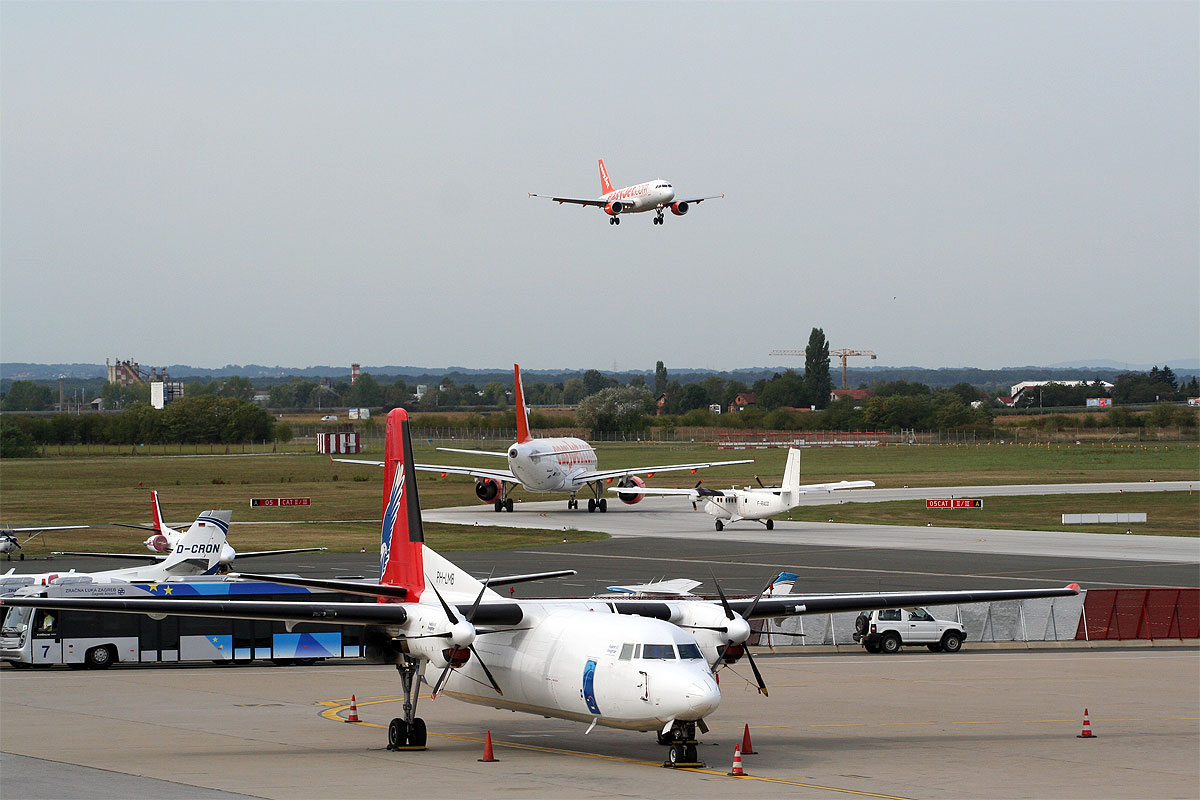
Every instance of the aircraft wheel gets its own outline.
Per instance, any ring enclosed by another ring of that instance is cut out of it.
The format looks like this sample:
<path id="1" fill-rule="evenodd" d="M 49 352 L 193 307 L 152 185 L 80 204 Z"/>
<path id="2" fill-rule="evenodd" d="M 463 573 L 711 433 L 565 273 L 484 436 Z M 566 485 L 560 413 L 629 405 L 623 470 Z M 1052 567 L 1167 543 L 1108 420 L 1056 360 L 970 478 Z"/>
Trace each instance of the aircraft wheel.
<path id="1" fill-rule="evenodd" d="M 601 498 L 598 502 L 598 507 L 599 511 L 603 513 L 607 511 L 607 502 L 606 498 Z"/>
<path id="2" fill-rule="evenodd" d="M 724 526 L 722 521 L 718 519 L 715 523 L 715 527 L 717 531 L 722 531 Z"/>
<path id="3" fill-rule="evenodd" d="M 685 746 L 685 760 L 689 763 L 696 763 L 698 760 L 698 749 L 696 744 L 690 744 Z"/>
<path id="4" fill-rule="evenodd" d="M 768 519 L 766 522 L 766 528 L 769 530 L 773 530 L 774 526 L 774 522 L 773 519 Z"/>
<path id="5" fill-rule="evenodd" d="M 596 502 L 593 498 L 589 498 L 588 503 L 588 509 L 589 513 L 593 513 L 596 509 Z"/>
<path id="6" fill-rule="evenodd" d="M 407 745 L 409 736 L 408 724 L 402 718 L 395 718 L 390 721 L 388 732 L 388 748 L 393 749 Z"/>
<path id="7" fill-rule="evenodd" d="M 614 224 L 619 225 L 621 221 L 619 217 L 613 217 L 613 220 Z"/>
<path id="8" fill-rule="evenodd" d="M 615 224 L 616 220 L 616 218 L 614 217 L 610 217 L 609 222 L 610 226 L 611 225 Z"/>
<path id="9" fill-rule="evenodd" d="M 427 743 L 427 730 L 425 721 L 421 718 L 415 718 L 409 731 L 409 743 L 411 746 L 424 747 Z"/>
<path id="10" fill-rule="evenodd" d="M 494 502 L 494 510 L 497 512 L 501 512 L 503 509 L 502 503 L 499 499 Z"/>
<path id="11" fill-rule="evenodd" d="M 674 744 L 670 746 L 669 755 L 669 760 L 671 764 L 674 764 L 686 761 L 686 749 L 684 745 L 680 744 Z"/>
<path id="12" fill-rule="evenodd" d="M 512 498 L 507 498 L 504 503 L 504 507 L 507 512 L 512 512 L 514 507 L 514 502 Z"/>

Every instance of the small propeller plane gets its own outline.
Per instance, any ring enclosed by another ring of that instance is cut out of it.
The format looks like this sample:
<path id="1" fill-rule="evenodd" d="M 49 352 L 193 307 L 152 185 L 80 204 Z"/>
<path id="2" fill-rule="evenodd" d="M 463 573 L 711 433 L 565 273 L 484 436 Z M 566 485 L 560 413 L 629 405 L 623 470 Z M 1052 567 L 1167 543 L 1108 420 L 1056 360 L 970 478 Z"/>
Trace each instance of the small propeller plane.
<path id="1" fill-rule="evenodd" d="M 760 521 L 769 531 L 774 528 L 773 516 L 787 511 L 799 505 L 803 494 L 851 489 L 875 487 L 875 483 L 870 480 L 800 485 L 800 468 L 801 450 L 790 447 L 781 487 L 760 486 L 725 490 L 712 490 L 701 486 L 700 481 L 692 489 L 638 488 L 639 494 L 672 495 L 685 495 L 693 498 L 693 507 L 701 499 L 705 500 L 704 510 L 716 518 L 715 527 L 720 532 L 726 524 L 746 520 Z M 621 493 L 628 490 L 621 487 L 611 487 L 610 491 Z"/>
<path id="2" fill-rule="evenodd" d="M 0 553 L 6 556 L 7 560 L 12 561 L 12 553 L 22 549 L 22 545 L 43 533 L 49 531 L 90 528 L 90 525 L 67 525 L 65 526 L 49 526 L 6 528 L 0 529 Z M 26 533 L 31 534 L 22 541 L 17 535 Z M 24 560 L 23 552 L 20 556 L 20 560 Z"/>
<path id="3" fill-rule="evenodd" d="M 706 720 L 722 701 L 714 670 L 746 658 L 761 694 L 767 695 L 766 683 L 747 646 L 752 620 L 839 611 L 1076 595 L 1079 585 L 1056 588 L 764 596 L 779 579 L 772 578 L 756 597 L 728 599 L 717 583 L 717 598 L 643 599 L 572 598 L 515 600 L 501 596 L 490 588 L 507 583 L 561 576 L 571 571 L 477 579 L 425 545 L 408 417 L 404 409 L 394 409 L 387 415 L 379 581 L 373 582 L 243 574 L 239 577 L 370 596 L 377 602 L 294 601 L 290 602 L 128 598 L 1 599 L 0 604 L 131 613 L 362 624 L 369 660 L 396 666 L 404 689 L 403 716 L 392 719 L 388 731 L 389 748 L 423 750 L 427 742 L 427 724 L 415 715 L 421 680 L 431 685 L 433 698 L 445 695 L 470 703 L 578 722 L 588 726 L 656 732 L 659 744 L 669 746 L 670 763 L 697 763 L 696 731 L 707 732 Z"/>
<path id="4" fill-rule="evenodd" d="M 669 181 L 658 179 L 614 190 L 602 158 L 599 163 L 602 193 L 599 198 L 575 198 L 529 193 L 529 197 L 536 197 L 549 199 L 560 204 L 564 203 L 601 208 L 608 215 L 610 225 L 620 225 L 620 215 L 655 211 L 653 224 L 662 225 L 665 221 L 664 213 L 668 208 L 675 217 L 687 214 L 691 207 L 709 199 L 723 198 L 724 194 L 677 199 L 674 188 Z"/>
<path id="5" fill-rule="evenodd" d="M 152 489 L 151 494 L 152 522 L 149 526 L 118 523 L 114 524 L 137 529 L 154 531 L 142 544 L 153 554 L 64 551 L 55 551 L 52 555 L 98 557 L 143 560 L 150 559 L 165 561 L 186 533 L 164 522 L 159 503 L 158 491 Z M 237 552 L 227 541 L 221 545 L 220 558 L 221 569 L 228 569 L 236 558 L 248 558 L 307 552 L 327 551 L 327 547 L 299 548 L 261 551 Z M 227 524 L 232 525 L 232 521 L 226 520 Z"/>

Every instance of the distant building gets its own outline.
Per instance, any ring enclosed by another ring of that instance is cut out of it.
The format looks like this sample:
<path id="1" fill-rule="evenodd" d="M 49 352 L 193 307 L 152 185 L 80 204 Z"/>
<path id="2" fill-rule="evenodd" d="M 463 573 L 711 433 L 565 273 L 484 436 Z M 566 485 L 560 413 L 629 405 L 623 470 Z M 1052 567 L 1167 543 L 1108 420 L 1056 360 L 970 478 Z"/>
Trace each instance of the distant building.
<path id="1" fill-rule="evenodd" d="M 742 411 L 747 407 L 756 403 L 757 397 L 755 393 L 749 392 L 744 392 L 735 396 L 730 406 L 730 411 Z"/>
<path id="2" fill-rule="evenodd" d="M 873 396 L 873 391 L 869 389 L 835 389 L 831 391 L 831 401 L 835 401 L 848 398 L 857 402 L 860 402 Z"/>
<path id="3" fill-rule="evenodd" d="M 656 405 L 656 416 L 661 415 L 669 397 L 668 393 L 663 393 L 658 395 L 655 401 Z"/>
<path id="4" fill-rule="evenodd" d="M 158 380 L 150 383 L 151 395 L 151 405 L 155 408 L 161 410 L 168 404 L 182 398 L 184 394 L 184 386 L 183 382 Z"/>
<path id="5" fill-rule="evenodd" d="M 715 415 L 720 415 L 722 412 L 722 408 L 720 404 L 709 404 L 709 412 Z"/>

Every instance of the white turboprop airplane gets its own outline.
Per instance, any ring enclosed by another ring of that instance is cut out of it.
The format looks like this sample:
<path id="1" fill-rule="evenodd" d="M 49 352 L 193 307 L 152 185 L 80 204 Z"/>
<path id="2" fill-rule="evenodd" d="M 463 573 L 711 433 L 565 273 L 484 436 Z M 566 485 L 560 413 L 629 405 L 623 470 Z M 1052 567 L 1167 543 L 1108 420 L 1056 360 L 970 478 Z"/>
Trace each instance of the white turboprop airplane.
<path id="1" fill-rule="evenodd" d="M 750 620 L 839 611 L 1076 595 L 1079 586 L 1039 589 L 812 595 L 794 594 L 729 600 L 717 585 L 718 599 L 691 598 L 642 600 L 579 598 L 510 600 L 488 587 L 542 576 L 477 579 L 425 546 L 407 412 L 395 408 L 387 418 L 379 583 L 244 574 L 240 577 L 371 596 L 376 602 L 295 601 L 289 602 L 130 598 L 3 598 L 0 604 L 147 614 L 363 624 L 369 659 L 396 665 L 404 688 L 403 717 L 392 719 L 388 734 L 390 749 L 425 749 L 428 726 L 415 712 L 422 678 L 431 685 L 434 698 L 444 694 L 469 703 L 583 723 L 627 730 L 658 732 L 659 743 L 670 746 L 670 762 L 697 763 L 696 730 L 707 731 L 705 719 L 717 710 L 722 696 L 713 669 L 745 657 L 764 696 L 767 688 L 746 644 L 751 634 Z"/>
<path id="2" fill-rule="evenodd" d="M 680 199 L 676 199 L 674 189 L 670 182 L 660 179 L 618 189 L 614 189 L 609 178 L 603 159 L 599 159 L 602 194 L 600 198 L 571 198 L 529 193 L 529 197 L 539 197 L 549 199 L 560 204 L 567 203 L 602 208 L 609 217 L 609 225 L 620 225 L 620 215 L 655 211 L 654 225 L 664 224 L 664 211 L 669 208 L 674 216 L 684 216 L 692 206 L 708 199 L 724 198 L 724 194 Z"/>
<path id="3" fill-rule="evenodd" d="M 56 551 L 52 555 L 100 557 L 144 560 L 150 557 L 163 562 L 186 533 L 165 523 L 162 517 L 157 490 L 151 490 L 152 522 L 148 529 L 144 526 L 120 523 L 115 524 L 142 530 L 151 530 L 155 532 L 142 543 L 146 548 L 156 555 L 98 552 Z M 223 569 L 229 567 L 236 558 L 248 558 L 307 552 L 327 551 L 327 547 L 300 548 L 262 551 L 238 552 L 226 542 L 222 546 L 220 554 L 220 563 Z M 228 525 L 236 524 L 227 520 Z"/>
<path id="4" fill-rule="evenodd" d="M 761 521 L 769 531 L 774 527 L 773 516 L 787 511 L 799 505 L 802 494 L 874 487 L 874 482 L 866 480 L 804 485 L 800 484 L 800 468 L 801 450 L 794 448 L 789 449 L 782 486 L 721 490 L 712 490 L 701 487 L 699 483 L 693 489 L 639 489 L 640 494 L 673 495 L 686 495 L 693 498 L 693 505 L 700 499 L 705 500 L 704 510 L 716 518 L 715 527 L 720 532 L 726 524 L 743 520 Z M 621 493 L 623 489 L 614 487 L 609 490 Z"/>
<path id="5" fill-rule="evenodd" d="M 574 437 L 536 439 L 531 436 L 519 365 L 514 365 L 517 439 L 505 452 L 439 448 L 444 451 L 507 458 L 509 470 L 426 464 L 416 464 L 416 470 L 470 476 L 476 479 L 475 493 L 481 502 L 493 504 L 494 511 L 513 511 L 513 500 L 508 495 L 510 485 L 517 485 L 534 493 L 569 493 L 568 509 L 578 509 L 579 503 L 575 495 L 586 488 L 595 496 L 588 499 L 588 512 L 607 512 L 607 501 L 602 495 L 603 485 L 616 479 L 620 487 L 635 490 L 646 486 L 640 475 L 651 476 L 658 472 L 690 470 L 754 462 L 750 459 L 606 470 L 598 469 L 598 456 L 590 444 Z M 631 505 L 641 501 L 642 495 L 632 490 L 620 495 L 621 502 Z M 354 459 L 332 459 L 342 462 L 385 466 L 384 462 Z"/>
<path id="6" fill-rule="evenodd" d="M 225 537 L 232 514 L 230 510 L 209 510 L 201 513 L 186 532 L 181 533 L 172 552 L 156 563 L 122 569 L 85 573 L 75 571 L 32 574 L 19 574 L 12 570 L 0 576 L 0 592 L 14 589 L 23 585 L 46 585 L 54 581 L 71 582 L 78 580 L 94 583 L 165 581 L 171 577 L 213 574 L 219 570 L 223 549 L 228 547 Z M 148 555 L 131 555 L 126 556 L 143 560 L 155 557 Z"/>

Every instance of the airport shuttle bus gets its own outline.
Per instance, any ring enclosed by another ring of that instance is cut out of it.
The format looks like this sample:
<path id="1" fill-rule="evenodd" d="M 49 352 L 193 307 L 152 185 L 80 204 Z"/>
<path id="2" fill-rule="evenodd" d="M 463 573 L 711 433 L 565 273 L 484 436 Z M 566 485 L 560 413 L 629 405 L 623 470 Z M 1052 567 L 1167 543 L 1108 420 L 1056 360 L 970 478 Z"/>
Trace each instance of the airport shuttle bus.
<path id="1" fill-rule="evenodd" d="M 303 623 L 286 626 L 283 622 L 171 616 L 155 619 L 143 614 L 121 614 L 8 606 L 0 630 L 0 659 L 18 668 L 63 664 L 75 669 L 103 669 L 117 662 L 143 663 L 206 662 L 226 663 L 268 659 L 278 665 L 311 664 L 321 659 L 362 657 L 363 653 L 362 626 Z M 62 577 L 49 586 L 21 587 L 9 596 L 70 597 L 142 597 L 277 601 L 314 600 L 313 594 L 332 601 L 363 601 L 362 597 L 262 582 L 242 582 L 216 577 L 154 583 L 91 583 L 87 577 Z"/>

